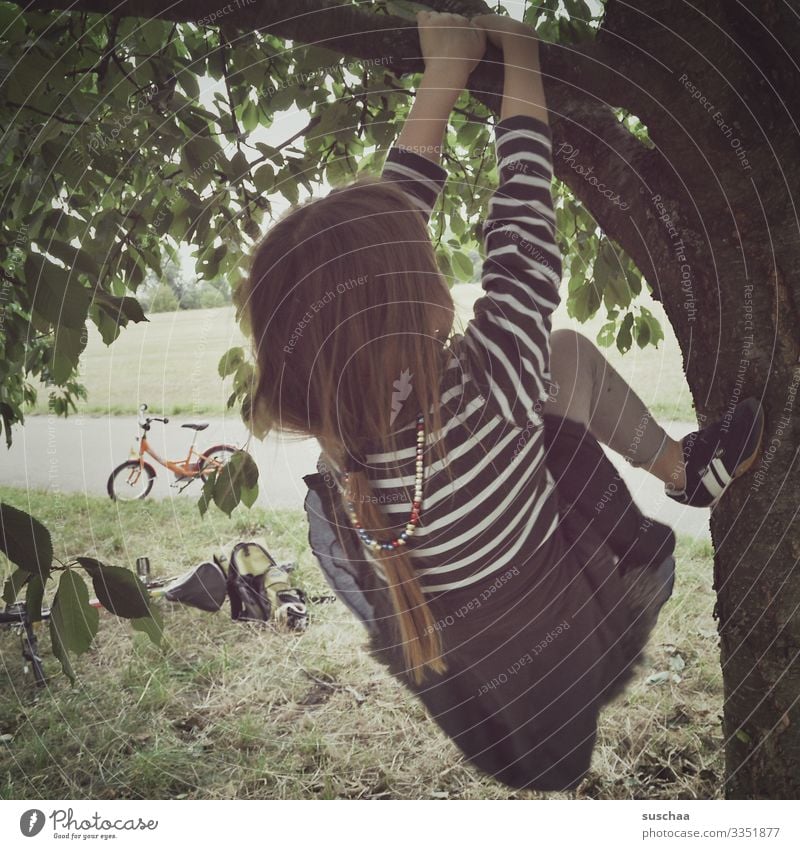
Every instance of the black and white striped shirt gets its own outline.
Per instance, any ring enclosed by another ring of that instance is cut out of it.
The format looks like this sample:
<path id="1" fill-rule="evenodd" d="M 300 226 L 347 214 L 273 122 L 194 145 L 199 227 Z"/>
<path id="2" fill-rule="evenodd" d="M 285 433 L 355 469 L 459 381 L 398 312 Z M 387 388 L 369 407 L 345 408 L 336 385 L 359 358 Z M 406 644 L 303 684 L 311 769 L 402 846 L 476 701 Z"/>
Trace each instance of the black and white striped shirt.
<path id="1" fill-rule="evenodd" d="M 421 521 L 408 546 L 425 594 L 465 590 L 476 592 L 510 568 L 521 565 L 552 535 L 559 521 L 552 477 L 544 464 L 545 443 L 540 411 L 548 392 L 550 317 L 560 300 L 561 257 L 555 239 L 555 219 L 551 194 L 552 166 L 551 137 L 548 125 L 530 116 L 513 116 L 495 126 L 499 186 L 491 199 L 482 232 L 487 254 L 482 269 L 483 296 L 474 304 L 474 315 L 463 333 L 450 340 L 451 359 L 441 381 L 442 430 L 427 436 L 426 454 L 434 459 L 433 444 L 444 439 L 448 470 L 436 459 L 426 462 Z M 408 426 L 408 446 L 395 452 L 366 455 L 373 492 L 384 510 L 399 529 L 407 520 L 415 470 L 415 424 Z M 411 151 L 393 147 L 387 157 L 382 178 L 397 182 L 415 201 L 428 219 L 448 175 L 441 166 Z"/>

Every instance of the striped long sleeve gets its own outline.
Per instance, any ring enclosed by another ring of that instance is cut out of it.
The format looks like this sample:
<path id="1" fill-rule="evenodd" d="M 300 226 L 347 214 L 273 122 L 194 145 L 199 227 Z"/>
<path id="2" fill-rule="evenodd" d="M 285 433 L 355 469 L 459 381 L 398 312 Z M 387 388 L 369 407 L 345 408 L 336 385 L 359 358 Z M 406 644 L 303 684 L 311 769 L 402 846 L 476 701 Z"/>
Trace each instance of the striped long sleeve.
<path id="1" fill-rule="evenodd" d="M 492 398 L 505 420 L 523 427 L 531 420 L 538 421 L 539 401 L 546 399 L 549 374 L 551 314 L 560 301 L 561 257 L 555 238 L 555 217 L 551 193 L 552 167 L 552 141 L 548 124 L 528 116 L 513 116 L 496 125 L 496 148 L 500 178 L 498 188 L 491 199 L 483 230 L 486 257 L 482 271 L 482 286 L 486 294 L 475 302 L 473 319 L 469 323 L 463 338 L 473 358 L 473 373 L 482 391 Z"/>
<path id="2" fill-rule="evenodd" d="M 382 178 L 394 182 L 403 189 L 420 211 L 427 222 L 446 180 L 447 174 L 446 170 L 438 164 L 412 151 L 395 146 L 391 148 L 387 156 L 382 173 Z"/>
<path id="3" fill-rule="evenodd" d="M 409 548 L 423 592 L 433 597 L 441 593 L 463 593 L 468 600 L 485 584 L 505 580 L 553 537 L 560 521 L 554 483 L 545 463 L 546 450 L 543 427 L 528 427 L 549 375 L 550 314 L 558 302 L 560 260 L 554 239 L 554 218 L 550 187 L 550 143 L 546 124 L 526 118 L 511 118 L 496 125 L 500 185 L 493 196 L 483 228 L 487 254 L 483 269 L 484 296 L 475 303 L 475 312 L 463 335 L 452 336 L 447 349 L 452 356 L 440 377 L 442 428 L 426 435 L 427 457 L 422 516 Z M 401 433 L 399 447 L 367 454 L 371 487 L 394 529 L 406 523 L 416 475 L 416 428 Z M 399 185 L 428 220 L 448 174 L 441 166 L 413 152 L 394 147 L 387 156 L 382 177 Z M 446 456 L 439 460 L 439 447 Z"/>

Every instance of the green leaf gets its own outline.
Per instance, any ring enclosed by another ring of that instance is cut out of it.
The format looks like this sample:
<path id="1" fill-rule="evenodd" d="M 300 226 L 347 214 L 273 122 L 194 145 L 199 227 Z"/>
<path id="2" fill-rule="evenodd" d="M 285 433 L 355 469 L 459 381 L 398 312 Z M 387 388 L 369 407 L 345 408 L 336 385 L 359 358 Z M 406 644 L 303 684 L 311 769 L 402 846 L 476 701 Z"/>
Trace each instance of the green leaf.
<path id="1" fill-rule="evenodd" d="M 259 490 L 257 485 L 251 488 L 243 487 L 241 491 L 241 501 L 247 508 L 251 508 L 257 499 Z"/>
<path id="2" fill-rule="evenodd" d="M 312 45 L 304 49 L 301 54 L 297 57 L 294 70 L 309 73 L 316 71 L 329 71 L 341 64 L 343 55 L 327 48 Z"/>
<path id="3" fill-rule="evenodd" d="M 76 677 L 70 661 L 68 651 L 51 613 L 49 624 L 49 630 L 52 650 L 54 655 L 60 662 L 63 671 L 74 685 L 76 681 Z"/>
<path id="4" fill-rule="evenodd" d="M 76 560 L 91 576 L 97 598 L 106 609 L 119 617 L 131 619 L 149 616 L 150 610 L 149 597 L 145 586 L 133 572 L 124 568 L 105 564 L 93 558 L 80 557 Z"/>
<path id="5" fill-rule="evenodd" d="M 742 729 L 738 729 L 735 733 L 736 738 L 743 743 L 748 744 L 751 742 L 751 736 L 746 732 Z"/>
<path id="6" fill-rule="evenodd" d="M 597 344 L 603 347 L 609 347 L 614 343 L 616 336 L 616 321 L 609 321 L 600 328 L 597 335 Z"/>
<path id="7" fill-rule="evenodd" d="M 253 174 L 253 181 L 258 191 L 264 194 L 268 193 L 272 188 L 274 184 L 274 170 L 270 164 L 266 163 L 258 168 Z"/>
<path id="8" fill-rule="evenodd" d="M 42 604 L 44 593 L 44 582 L 41 576 L 37 575 L 32 575 L 28 585 L 25 601 L 28 618 L 31 622 L 40 621 L 42 617 Z"/>
<path id="9" fill-rule="evenodd" d="M 148 321 L 138 300 L 131 296 L 119 297 L 99 289 L 94 292 L 94 299 L 117 323 L 123 318 L 137 323 Z"/>
<path id="10" fill-rule="evenodd" d="M 64 326 L 56 328 L 50 368 L 51 379 L 58 385 L 64 385 L 73 375 L 77 368 L 81 354 L 87 345 L 87 335 L 84 328 L 74 329 Z"/>
<path id="11" fill-rule="evenodd" d="M 437 263 L 441 272 L 451 287 L 453 284 L 453 270 L 450 257 L 447 251 L 440 247 L 437 249 L 436 254 Z"/>
<path id="12" fill-rule="evenodd" d="M 213 495 L 214 503 L 229 517 L 240 501 L 243 489 L 252 489 L 257 486 L 258 478 L 258 468 L 252 457 L 246 451 L 238 451 L 225 466 L 217 471 L 214 484 Z"/>
<path id="13" fill-rule="evenodd" d="M 51 629 L 55 629 L 60 643 L 66 651 L 81 654 L 88 650 L 97 632 L 99 624 L 99 611 L 89 604 L 89 594 L 85 583 L 79 574 L 72 569 L 66 569 L 61 575 L 50 615 Z"/>
<path id="14" fill-rule="evenodd" d="M 196 136 L 188 141 L 183 148 L 183 153 L 188 164 L 192 171 L 210 173 L 215 162 L 221 159 L 225 162 L 222 150 L 215 140 L 201 136 Z"/>
<path id="15" fill-rule="evenodd" d="M 637 316 L 635 322 L 636 342 L 640 349 L 646 347 L 650 340 L 650 326 L 646 319 L 641 316 Z"/>
<path id="16" fill-rule="evenodd" d="M 251 100 L 247 99 L 242 110 L 241 120 L 244 130 L 249 133 L 258 127 L 260 123 L 259 106 Z"/>
<path id="17" fill-rule="evenodd" d="M 111 345 L 118 337 L 122 325 L 118 322 L 116 318 L 112 318 L 109 314 L 103 310 L 96 308 L 91 311 L 92 318 L 96 325 L 106 346 Z"/>
<path id="18" fill-rule="evenodd" d="M 243 176 L 249 172 L 250 166 L 249 162 L 245 154 L 241 151 L 237 151 L 231 159 L 231 166 L 228 172 L 231 178 L 234 182 L 238 180 Z"/>
<path id="19" fill-rule="evenodd" d="M 201 517 L 204 516 L 213 500 L 217 473 L 215 470 L 204 482 L 203 487 L 198 503 L 198 507 Z"/>
<path id="20" fill-rule="evenodd" d="M 309 136 L 313 137 L 331 134 L 345 126 L 348 119 L 349 108 L 347 103 L 343 101 L 337 101 L 330 104 L 326 104 L 321 107 L 317 114 L 320 119 L 318 124 L 310 131 Z"/>
<path id="21" fill-rule="evenodd" d="M 0 550 L 19 568 L 46 578 L 52 566 L 53 552 L 50 534 L 46 527 L 32 516 L 3 502 L 0 506 Z"/>
<path id="22" fill-rule="evenodd" d="M 76 329 L 82 327 L 85 323 L 91 299 L 90 291 L 83 287 L 76 276 L 48 261 L 41 254 L 29 253 L 24 265 L 24 272 L 29 293 L 35 311 L 50 323 Z"/>
<path id="23" fill-rule="evenodd" d="M 224 378 L 234 373 L 245 360 L 244 355 L 244 351 L 242 347 L 235 347 L 228 350 L 219 361 L 218 370 L 220 377 Z"/>
<path id="24" fill-rule="evenodd" d="M 452 253 L 452 265 L 458 277 L 465 281 L 469 281 L 472 277 L 474 273 L 474 267 L 472 261 L 468 255 L 462 251 L 457 250 Z"/>
<path id="25" fill-rule="evenodd" d="M 604 302 L 607 308 L 611 308 L 615 306 L 626 307 L 630 304 L 632 295 L 625 276 L 621 268 L 613 247 L 608 240 L 604 239 L 601 244 L 595 261 L 593 270 L 596 286 L 603 295 Z"/>
<path id="26" fill-rule="evenodd" d="M 133 619 L 130 620 L 133 629 L 145 633 L 155 645 L 161 646 L 164 635 L 163 619 L 159 610 L 155 607 L 151 607 L 149 616 Z"/>
<path id="27" fill-rule="evenodd" d="M 289 168 L 285 168 L 280 173 L 276 182 L 276 187 L 291 205 L 295 205 L 299 202 L 298 178 Z"/>
<path id="28" fill-rule="evenodd" d="M 79 247 L 75 247 L 59 240 L 51 240 L 47 245 L 47 252 L 64 262 L 68 269 L 73 269 L 86 274 L 95 282 L 100 276 L 100 269 L 93 257 L 86 251 Z"/>
<path id="29" fill-rule="evenodd" d="M 2 597 L 6 604 L 10 605 L 15 603 L 22 589 L 32 576 L 31 573 L 21 569 L 16 569 L 7 579 L 5 583 Z"/>
<path id="30" fill-rule="evenodd" d="M 178 73 L 177 78 L 179 83 L 189 99 L 196 100 L 200 98 L 200 87 L 196 73 L 191 70 L 185 69 Z"/>
<path id="31" fill-rule="evenodd" d="M 647 322 L 650 332 L 650 343 L 656 347 L 664 338 L 663 330 L 659 321 L 646 307 L 641 306 L 640 309 L 642 320 Z"/>
<path id="32" fill-rule="evenodd" d="M 633 313 L 628 312 L 625 316 L 620 327 L 617 337 L 617 347 L 620 352 L 624 354 L 632 347 L 632 330 L 634 318 Z"/>
<path id="33" fill-rule="evenodd" d="M 600 306 L 601 302 L 601 296 L 593 280 L 588 280 L 582 287 L 578 289 L 568 303 L 568 313 L 582 322 L 586 321 L 596 313 Z"/>
<path id="34" fill-rule="evenodd" d="M 468 121 L 460 128 L 457 134 L 457 138 L 458 144 L 466 148 L 471 148 L 484 130 L 485 126 L 482 122 Z"/>
<path id="35" fill-rule="evenodd" d="M 286 86 L 279 87 L 270 97 L 269 94 L 267 104 L 270 110 L 274 112 L 284 111 L 291 108 L 299 91 L 298 86 Z"/>

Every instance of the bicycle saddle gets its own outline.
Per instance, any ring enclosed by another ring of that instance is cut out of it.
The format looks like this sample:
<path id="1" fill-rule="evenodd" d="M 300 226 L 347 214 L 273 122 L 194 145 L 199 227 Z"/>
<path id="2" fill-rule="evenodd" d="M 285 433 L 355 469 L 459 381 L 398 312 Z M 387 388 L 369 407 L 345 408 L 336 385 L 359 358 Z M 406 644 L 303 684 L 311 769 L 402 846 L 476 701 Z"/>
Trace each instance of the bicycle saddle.
<path id="1" fill-rule="evenodd" d="M 209 423 L 186 423 L 181 425 L 183 428 L 187 428 L 192 429 L 196 431 L 202 431 L 209 427 Z"/>

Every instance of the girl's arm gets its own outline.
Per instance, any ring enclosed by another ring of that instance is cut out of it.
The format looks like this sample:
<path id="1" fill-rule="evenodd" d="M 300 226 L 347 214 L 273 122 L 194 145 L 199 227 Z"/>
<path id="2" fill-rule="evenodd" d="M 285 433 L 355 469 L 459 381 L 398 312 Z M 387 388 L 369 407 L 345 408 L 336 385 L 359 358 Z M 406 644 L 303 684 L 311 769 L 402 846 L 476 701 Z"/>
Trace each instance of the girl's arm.
<path id="1" fill-rule="evenodd" d="M 548 124 L 548 115 L 540 71 L 538 41 L 534 30 L 528 25 L 507 16 L 488 14 L 472 18 L 472 23 L 485 31 L 488 39 L 492 44 L 502 50 L 504 59 L 504 86 L 500 117 L 502 121 L 510 117 L 522 115 L 531 117 Z"/>
<path id="2" fill-rule="evenodd" d="M 490 202 L 483 230 L 486 255 L 482 272 L 482 285 L 486 294 L 474 304 L 474 316 L 463 335 L 471 354 L 474 376 L 486 397 L 491 397 L 505 419 L 520 426 L 536 421 L 548 392 L 550 349 L 551 315 L 560 300 L 561 257 L 555 237 L 555 220 L 551 192 L 552 168 L 552 144 L 538 62 L 538 48 L 532 28 L 501 16 L 481 16 L 475 20 L 503 50 L 506 64 L 502 117 L 495 127 L 499 185 Z"/>
<path id="3" fill-rule="evenodd" d="M 425 70 L 411 110 L 395 146 L 416 153 L 436 163 L 440 161 L 442 144 L 450 114 L 457 99 L 465 87 L 469 75 L 484 55 L 486 39 L 483 29 L 472 25 L 468 19 L 459 15 L 422 11 L 417 16 L 420 44 L 425 65 Z"/>

